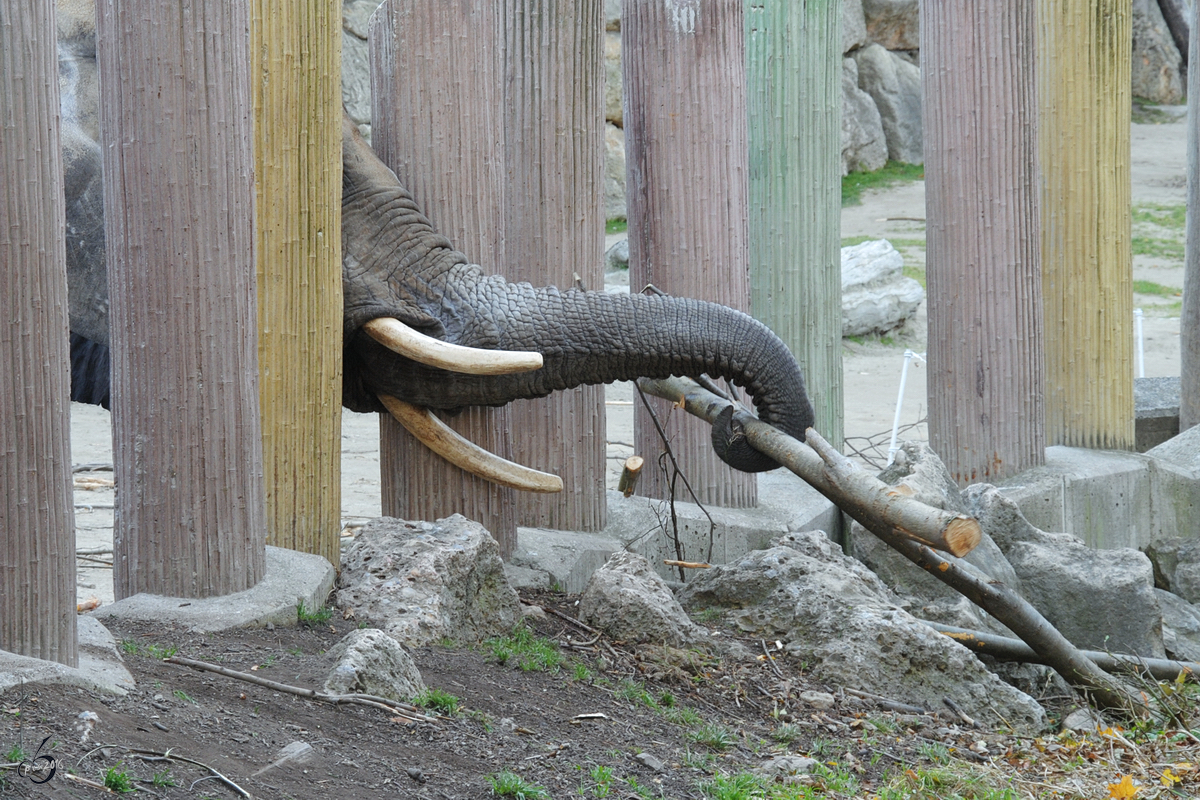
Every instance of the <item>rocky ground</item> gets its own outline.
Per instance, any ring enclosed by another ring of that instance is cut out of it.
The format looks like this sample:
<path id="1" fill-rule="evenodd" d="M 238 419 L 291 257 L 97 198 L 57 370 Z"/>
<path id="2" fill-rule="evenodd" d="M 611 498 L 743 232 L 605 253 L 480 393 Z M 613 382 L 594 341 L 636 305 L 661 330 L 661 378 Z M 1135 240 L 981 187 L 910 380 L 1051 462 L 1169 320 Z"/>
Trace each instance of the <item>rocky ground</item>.
<path id="1" fill-rule="evenodd" d="M 1062 797 L 1100 797 L 1089 790 L 1137 767 L 1104 741 L 1072 736 L 1032 738 L 978 728 L 949 709 L 918 713 L 814 683 L 806 677 L 807 665 L 777 652 L 774 643 L 744 639 L 749 656 L 719 660 L 667 648 L 630 646 L 593 636 L 570 621 L 574 598 L 545 593 L 523 597 L 525 603 L 552 611 L 529 620 L 538 634 L 566 646 L 562 664 L 546 671 L 499 663 L 493 647 L 432 646 L 413 653 L 427 686 L 451 696 L 458 708 L 430 705 L 436 721 L 411 723 L 380 709 L 327 704 L 162 661 L 171 652 L 294 686 L 318 688 L 331 663 L 323 653 L 358 623 L 336 618 L 293 629 L 251 630 L 204 636 L 164 626 L 113 624 L 139 688 L 125 697 L 100 697 L 64 687 L 29 687 L 0 695 L 0 741 L 8 754 L 17 745 L 30 760 L 46 736 L 41 754 L 54 756 L 57 773 L 40 786 L 12 771 L 0 772 L 0 797 L 99 797 L 105 774 L 124 776 L 136 790 L 156 796 L 226 798 L 400 797 L 447 800 L 495 796 L 494 782 L 507 771 L 524 781 L 528 797 L 692 798 L 721 796 L 718 777 L 796 767 L 781 757 L 813 758 L 823 765 L 803 780 L 811 792 L 777 797 L 876 797 L 890 787 L 893 797 L 910 797 L 918 775 L 939 774 L 947 790 L 958 784 L 1012 788 L 1026 796 L 1047 779 L 1064 788 Z M 1074 776 L 1076 792 L 1060 773 L 1088 760 L 1105 762 L 1097 777 Z M 272 766 L 285 748 L 312 747 L 310 759 Z M 1042 698 L 1063 711 L 1063 698 Z M 1191 779 L 1179 788 L 1200 789 Z"/>

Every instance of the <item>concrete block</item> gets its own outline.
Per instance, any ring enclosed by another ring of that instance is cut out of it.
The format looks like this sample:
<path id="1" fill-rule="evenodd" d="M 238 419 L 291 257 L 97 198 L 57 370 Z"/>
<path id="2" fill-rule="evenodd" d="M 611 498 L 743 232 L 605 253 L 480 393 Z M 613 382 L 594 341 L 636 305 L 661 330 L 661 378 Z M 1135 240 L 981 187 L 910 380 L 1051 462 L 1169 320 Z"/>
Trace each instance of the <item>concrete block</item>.
<path id="1" fill-rule="evenodd" d="M 1139 452 L 1145 452 L 1179 434 L 1180 378 L 1176 376 L 1159 378 L 1135 378 L 1135 449 Z"/>
<path id="2" fill-rule="evenodd" d="M 202 598 L 167 597 L 140 593 L 92 611 L 94 617 L 177 623 L 197 632 L 209 632 L 248 627 L 264 627 L 268 625 L 295 625 L 297 621 L 297 604 L 303 602 L 306 609 L 318 610 L 325 605 L 333 588 L 336 575 L 333 566 L 323 557 L 275 547 L 266 546 L 266 575 L 257 585 L 244 591 L 218 597 Z"/>
<path id="3" fill-rule="evenodd" d="M 1187 540 L 1200 539 L 1200 426 L 1196 426 L 1151 449 L 1146 454 L 1151 460 L 1150 484 L 1152 519 L 1151 540 L 1156 542 L 1175 537 Z"/>
<path id="4" fill-rule="evenodd" d="M 122 695 L 135 688 L 135 681 L 125 666 L 113 637 L 100 622 L 85 615 L 79 615 L 77 637 L 80 663 L 76 669 L 54 662 L 18 655 L 0 649 L 0 692 L 25 684 L 69 685 L 100 693 Z"/>
<path id="5" fill-rule="evenodd" d="M 1016 502 L 1027 519 L 1041 530 L 1073 534 L 1090 546 L 1105 549 L 1128 547 L 1141 549 L 1152 540 L 1150 473 L 1150 459 L 1138 454 L 1058 446 L 1046 448 L 1046 466 L 1028 471 L 1002 484 L 1004 493 Z"/>
<path id="6" fill-rule="evenodd" d="M 615 552 L 628 550 L 645 556 L 664 579 L 679 580 L 678 570 L 662 565 L 664 558 L 727 564 L 750 551 L 767 548 L 772 540 L 789 532 L 821 529 L 836 540 L 841 534 L 841 515 L 837 507 L 795 476 L 783 469 L 759 475 L 759 506 L 753 509 L 701 508 L 693 503 L 675 502 L 673 523 L 678 525 L 679 549 L 666 531 L 673 526 L 671 505 L 664 501 L 637 496 L 626 498 L 616 490 L 608 493 L 608 525 L 599 535 L 520 527 L 517 548 L 510 562 L 521 567 L 541 571 L 570 594 L 582 592 L 591 576 Z"/>

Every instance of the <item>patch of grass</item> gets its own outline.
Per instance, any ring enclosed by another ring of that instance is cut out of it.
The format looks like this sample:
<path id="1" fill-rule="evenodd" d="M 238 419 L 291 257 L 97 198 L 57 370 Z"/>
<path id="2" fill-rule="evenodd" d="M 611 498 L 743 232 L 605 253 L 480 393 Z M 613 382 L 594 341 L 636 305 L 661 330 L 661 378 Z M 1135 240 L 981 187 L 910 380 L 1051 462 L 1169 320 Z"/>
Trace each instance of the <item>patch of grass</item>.
<path id="1" fill-rule="evenodd" d="M 842 178 L 841 194 L 843 207 L 861 204 L 863 191 L 886 188 L 898 183 L 924 180 L 924 170 L 923 165 L 906 164 L 890 160 L 882 169 L 872 172 L 857 172 L 851 173 Z"/>
<path id="2" fill-rule="evenodd" d="M 914 265 L 905 264 L 902 269 L 903 276 L 916 280 L 920 284 L 923 289 L 927 288 L 926 281 L 926 270 L 922 267 Z"/>
<path id="3" fill-rule="evenodd" d="M 194 705 L 198 705 L 197 701 L 191 697 L 185 692 L 182 690 L 175 690 L 173 694 L 178 699 L 182 701 L 190 703 Z"/>
<path id="4" fill-rule="evenodd" d="M 802 730 L 799 726 L 791 723 L 784 723 L 775 729 L 771 734 L 772 738 L 781 743 L 790 745 L 801 738 Z"/>
<path id="5" fill-rule="evenodd" d="M 680 706 L 679 707 L 660 709 L 660 712 L 666 720 L 674 724 L 686 727 L 697 727 L 703 724 L 703 719 L 696 711 L 690 708 Z"/>
<path id="6" fill-rule="evenodd" d="M 544 787 L 531 783 L 515 773 L 510 771 L 503 771 L 487 777 L 492 793 L 498 796 L 515 798 L 515 800 L 550 800 L 551 795 Z"/>
<path id="7" fill-rule="evenodd" d="M 654 796 L 654 790 L 650 787 L 641 785 L 635 777 L 631 776 L 625 779 L 629 790 L 635 795 L 643 800 L 651 800 Z"/>
<path id="8" fill-rule="evenodd" d="M 933 763 L 937 765 L 944 765 L 949 764 L 951 760 L 949 748 L 945 744 L 935 741 L 926 741 L 918 744 L 918 752 Z"/>
<path id="9" fill-rule="evenodd" d="M 725 613 L 725 609 L 718 607 L 709 607 L 701 610 L 693 615 L 693 619 L 699 622 L 707 623 L 716 622 L 722 619 Z"/>
<path id="10" fill-rule="evenodd" d="M 592 782 L 587 786 L 581 781 L 579 792 L 580 796 L 596 798 L 605 798 L 610 796 L 612 792 L 613 772 L 612 767 L 596 765 L 588 773 L 588 779 Z M 582 771 L 584 767 L 576 765 L 576 769 Z"/>
<path id="11" fill-rule="evenodd" d="M 453 716 L 457 713 L 461 701 L 458 697 L 439 689 L 427 689 L 412 699 L 414 704 L 423 708 L 436 711 L 446 716 Z"/>
<path id="12" fill-rule="evenodd" d="M 1146 236 L 1134 235 L 1131 241 L 1132 254 L 1162 258 L 1177 261 L 1182 261 L 1184 257 L 1184 242 L 1175 240 Z"/>
<path id="13" fill-rule="evenodd" d="M 718 752 L 722 752 L 734 746 L 737 742 L 737 736 L 727 728 L 721 725 L 713 723 L 707 723 L 688 733 L 688 739 Z"/>
<path id="14" fill-rule="evenodd" d="M 121 763 L 108 768 L 101 773 L 102 782 L 105 788 L 116 793 L 129 793 L 135 791 L 133 780 L 125 770 L 121 768 Z"/>
<path id="15" fill-rule="evenodd" d="M 150 783 L 156 788 L 162 789 L 179 785 L 170 776 L 169 769 L 154 773 Z"/>
<path id="16" fill-rule="evenodd" d="M 560 667 L 564 659 L 556 644 L 544 638 L 536 636 L 529 628 L 522 625 L 515 628 L 512 634 L 487 640 L 484 644 L 490 648 L 493 656 L 501 665 L 513 662 L 523 671 L 554 671 Z"/>
<path id="17" fill-rule="evenodd" d="M 710 781 L 701 782 L 697 787 L 702 795 L 713 800 L 755 800 L 762 798 L 779 796 L 772 792 L 768 794 L 769 788 L 758 777 L 746 772 L 740 772 L 733 775 L 717 775 Z"/>
<path id="18" fill-rule="evenodd" d="M 1131 209 L 1132 221 L 1136 223 L 1150 223 L 1171 230 L 1183 231 L 1186 224 L 1186 204 L 1138 204 Z"/>
<path id="19" fill-rule="evenodd" d="M 621 682 L 615 691 L 615 696 L 620 699 L 628 700 L 632 702 L 644 705 L 651 708 L 657 707 L 657 704 L 652 694 L 640 683 L 626 679 Z"/>
<path id="20" fill-rule="evenodd" d="M 1137 294 L 1161 296 L 1166 297 L 1174 297 L 1181 296 L 1183 290 L 1173 287 L 1167 286 L 1150 281 L 1142 280 L 1133 280 L 1133 292 Z"/>
<path id="21" fill-rule="evenodd" d="M 1131 111 L 1131 122 L 1139 124 L 1158 124 L 1171 123 L 1179 121 L 1179 116 L 1165 111 L 1160 108 L 1152 101 L 1141 98 L 1134 98 Z"/>
<path id="22" fill-rule="evenodd" d="M 138 651 L 138 644 L 133 639 L 124 639 L 121 643 L 121 647 L 123 652 L 130 655 L 135 655 Z"/>
<path id="23" fill-rule="evenodd" d="M 297 605 L 297 618 L 298 624 L 311 627 L 329 622 L 333 615 L 334 609 L 328 606 L 313 610 L 307 609 L 302 599 Z"/>
<path id="24" fill-rule="evenodd" d="M 5 763 L 16 763 L 25 761 L 28 759 L 28 755 L 18 743 L 12 747 L 4 756 Z"/>
<path id="25" fill-rule="evenodd" d="M 714 761 L 714 756 L 709 753 L 693 753 L 689 747 L 680 759 L 681 765 L 687 768 L 708 772 L 712 769 Z"/>
<path id="26" fill-rule="evenodd" d="M 605 226 L 605 231 L 606 235 L 611 235 L 627 231 L 628 225 L 627 219 L 615 219 L 606 221 Z"/>
<path id="27" fill-rule="evenodd" d="M 581 662 L 575 662 L 573 666 L 573 681 L 580 683 L 589 683 L 593 681 L 595 676 L 591 669 L 585 664 Z"/>
<path id="28" fill-rule="evenodd" d="M 981 771 L 973 771 L 964 766 L 956 768 L 941 766 L 932 768 L 914 768 L 904 770 L 895 775 L 879 793 L 879 800 L 941 800 L 946 797 L 958 800 L 1016 800 L 1018 795 L 1013 788 L 995 784 L 995 778 Z"/>

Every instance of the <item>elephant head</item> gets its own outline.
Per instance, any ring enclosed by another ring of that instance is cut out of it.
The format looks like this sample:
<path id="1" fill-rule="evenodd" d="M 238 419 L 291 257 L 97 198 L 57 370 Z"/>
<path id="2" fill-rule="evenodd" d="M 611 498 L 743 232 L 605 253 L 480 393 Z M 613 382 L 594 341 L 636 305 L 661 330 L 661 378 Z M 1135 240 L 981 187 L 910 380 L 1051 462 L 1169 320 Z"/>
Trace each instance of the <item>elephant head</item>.
<path id="1" fill-rule="evenodd" d="M 344 405 L 356 411 L 383 411 L 390 396 L 427 408 L 450 409 L 473 405 L 502 405 L 516 399 L 537 397 L 576 386 L 651 377 L 706 375 L 726 378 L 750 391 L 760 418 L 800 440 L 814 419 L 799 367 L 784 343 L 765 326 L 745 314 L 717 304 L 670 296 L 628 295 L 511 283 L 471 263 L 423 217 L 412 197 L 346 120 L 343 125 Z M 714 429 L 713 444 L 720 458 L 741 471 L 763 471 L 778 466 L 732 432 L 727 418 Z M 395 337 L 461 345 L 465 359 L 482 358 L 481 365 L 456 364 L 422 355 L 395 341 Z"/>
<path id="2" fill-rule="evenodd" d="M 414 408 L 451 410 L 473 405 L 499 405 L 581 385 L 676 375 L 725 377 L 749 390 L 761 418 L 800 440 L 814 419 L 799 367 L 784 344 L 766 327 L 745 314 L 717 304 L 670 296 L 620 295 L 510 283 L 473 265 L 434 229 L 393 173 L 379 160 L 347 118 L 343 127 L 343 178 L 344 406 L 359 412 L 393 412 L 412 430 Z M 73 333 L 107 343 L 107 304 L 98 149 L 88 136 L 72 130 L 67 160 L 68 252 Z M 727 420 L 714 428 L 713 442 L 719 456 L 736 469 L 758 472 L 778 466 L 733 432 Z M 73 398 L 89 401 L 102 393 L 81 378 L 85 363 L 103 363 L 78 340 Z M 525 488 L 548 490 L 536 481 L 499 479 Z"/>

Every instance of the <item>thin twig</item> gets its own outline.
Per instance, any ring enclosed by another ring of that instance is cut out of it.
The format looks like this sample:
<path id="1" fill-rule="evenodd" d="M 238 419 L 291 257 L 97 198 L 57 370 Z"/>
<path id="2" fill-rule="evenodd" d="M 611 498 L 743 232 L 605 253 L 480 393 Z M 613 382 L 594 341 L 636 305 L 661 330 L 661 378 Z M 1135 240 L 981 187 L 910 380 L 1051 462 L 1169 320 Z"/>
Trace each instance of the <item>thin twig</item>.
<path id="1" fill-rule="evenodd" d="M 211 672 L 278 691 L 333 704 L 354 704 L 379 708 L 411 721 L 438 722 L 437 718 L 427 715 L 411 704 L 371 695 L 355 694 L 331 694 L 281 683 L 247 673 L 241 672 L 205 662 L 177 656 L 165 659 L 164 662 Z"/>
<path id="2" fill-rule="evenodd" d="M 765 639 L 760 640 L 764 655 L 774 671 L 780 679 L 786 679 L 767 647 Z"/>
<path id="3" fill-rule="evenodd" d="M 551 607 L 545 606 L 541 606 L 543 610 L 556 616 L 590 633 L 598 636 L 601 633 L 596 629 L 591 627 L 582 622 Z"/>
<path id="4" fill-rule="evenodd" d="M 231 779 L 208 764 L 192 759 L 172 754 L 170 750 L 163 752 L 136 749 L 124 748 L 128 753 L 141 757 L 148 756 L 189 764 L 209 770 L 212 774 L 200 780 L 205 780 L 213 778 L 217 779 L 245 798 L 251 798 L 250 794 Z"/>

